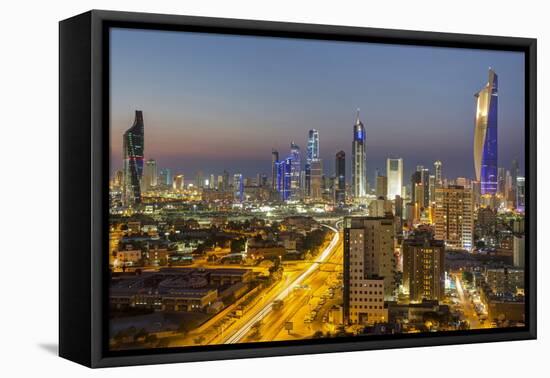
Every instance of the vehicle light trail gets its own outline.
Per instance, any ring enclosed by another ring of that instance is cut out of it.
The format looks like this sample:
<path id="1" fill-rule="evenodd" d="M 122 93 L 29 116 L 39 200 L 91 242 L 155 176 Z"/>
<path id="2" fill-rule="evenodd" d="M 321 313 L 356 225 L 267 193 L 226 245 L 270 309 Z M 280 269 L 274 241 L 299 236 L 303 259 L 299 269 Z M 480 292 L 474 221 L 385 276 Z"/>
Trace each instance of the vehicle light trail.
<path id="1" fill-rule="evenodd" d="M 323 224 L 322 226 L 334 231 L 334 236 L 330 243 L 323 251 L 314 262 L 313 264 L 295 279 L 291 282 L 274 298 L 270 301 L 262 308 L 238 330 L 233 335 L 227 339 L 225 343 L 233 344 L 239 342 L 250 330 L 257 322 L 261 320 L 272 311 L 273 302 L 280 300 L 284 300 L 292 291 L 295 287 L 299 285 L 316 270 L 318 269 L 320 265 L 328 259 L 332 251 L 339 241 L 340 237 L 337 229 L 333 227 Z"/>

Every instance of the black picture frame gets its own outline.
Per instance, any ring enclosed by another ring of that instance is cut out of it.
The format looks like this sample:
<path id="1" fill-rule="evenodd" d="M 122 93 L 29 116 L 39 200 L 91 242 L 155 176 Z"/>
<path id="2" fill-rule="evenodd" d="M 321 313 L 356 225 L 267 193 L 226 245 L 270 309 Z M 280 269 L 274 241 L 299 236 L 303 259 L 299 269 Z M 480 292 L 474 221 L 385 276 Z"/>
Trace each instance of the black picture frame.
<path id="1" fill-rule="evenodd" d="M 59 27 L 59 125 L 60 213 L 59 238 L 59 356 L 90 367 L 102 367 L 304 354 L 519 340 L 535 339 L 537 319 L 536 295 L 536 39 L 396 30 L 213 18 L 93 10 L 60 22 Z M 283 342 L 172 348 L 120 353 L 108 351 L 105 331 L 108 270 L 103 260 L 107 242 L 109 111 L 108 28 L 115 26 L 144 29 L 194 31 L 212 33 L 397 44 L 516 51 L 525 52 L 526 214 L 526 326 L 521 328 L 442 332 L 434 334 L 407 334 L 389 338 L 376 336 Z"/>

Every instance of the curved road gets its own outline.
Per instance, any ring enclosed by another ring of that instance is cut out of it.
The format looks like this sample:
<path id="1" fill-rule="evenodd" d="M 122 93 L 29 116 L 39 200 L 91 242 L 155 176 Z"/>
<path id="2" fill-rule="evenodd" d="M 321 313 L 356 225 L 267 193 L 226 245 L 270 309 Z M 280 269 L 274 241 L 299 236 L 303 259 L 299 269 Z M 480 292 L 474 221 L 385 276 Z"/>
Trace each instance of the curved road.
<path id="1" fill-rule="evenodd" d="M 312 265 L 292 281 L 275 297 L 263 307 L 232 335 L 224 342 L 231 344 L 237 343 L 245 337 L 245 336 L 255 324 L 261 320 L 272 311 L 273 302 L 280 300 L 284 300 L 292 291 L 296 286 L 301 285 L 303 281 L 319 268 L 320 264 L 324 262 L 328 259 L 336 245 L 338 244 L 340 237 L 338 230 L 334 227 L 323 224 L 322 226 L 334 231 L 334 236 L 329 245 L 325 248 Z"/>

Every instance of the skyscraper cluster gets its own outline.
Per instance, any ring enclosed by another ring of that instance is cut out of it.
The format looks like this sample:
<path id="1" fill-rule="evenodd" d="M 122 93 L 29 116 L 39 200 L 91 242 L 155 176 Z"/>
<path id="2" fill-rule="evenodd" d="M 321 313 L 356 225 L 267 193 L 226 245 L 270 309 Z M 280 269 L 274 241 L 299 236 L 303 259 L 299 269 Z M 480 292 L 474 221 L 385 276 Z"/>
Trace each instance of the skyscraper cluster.
<path id="1" fill-rule="evenodd" d="M 323 170 L 323 162 L 320 156 L 320 138 L 319 131 L 315 129 L 309 129 L 307 137 L 307 146 L 305 164 L 305 169 L 301 172 L 301 160 L 300 147 L 293 141 L 290 146 L 290 153 L 286 159 L 280 159 L 278 150 L 272 150 L 271 164 L 272 188 L 279 193 L 280 199 L 284 201 L 295 201 L 303 199 L 315 201 L 323 198 L 323 191 L 330 186 L 335 204 L 344 204 L 346 200 L 346 160 L 344 151 L 337 152 L 335 156 L 335 166 L 334 179 L 328 185 Z M 360 119 L 358 110 L 353 128 L 352 157 L 352 194 L 354 198 L 361 199 L 366 197 L 368 193 L 368 184 L 366 166 L 366 130 Z M 392 176 L 392 183 L 399 188 L 393 191 L 400 193 L 401 189 L 402 165 L 397 161 L 396 171 Z"/>
<path id="2" fill-rule="evenodd" d="M 512 208 L 519 212 L 525 211 L 525 178 L 520 176 L 517 160 L 513 160 L 511 171 L 498 167 L 497 119 L 498 105 L 498 82 L 496 73 L 490 68 L 488 82 L 484 88 L 476 94 L 476 111 L 473 143 L 474 165 L 476 180 L 460 177 L 453 180 L 443 179 L 443 163 L 437 159 L 433 164 L 433 171 L 421 165 L 417 166 L 411 177 L 409 186 L 403 186 L 403 159 L 391 157 L 386 160 L 386 176 L 376 173 L 376 199 L 370 199 L 369 216 L 344 218 L 344 317 L 347 324 L 362 324 L 380 321 L 387 315 L 379 305 L 377 296 L 383 292 L 383 301 L 395 300 L 395 271 L 399 268 L 392 259 L 395 248 L 400 244 L 402 290 L 411 303 L 443 300 L 445 293 L 445 252 L 446 248 L 467 251 L 472 251 L 474 247 L 474 209 L 478 209 L 478 218 L 488 225 L 479 228 L 488 243 L 495 232 L 497 203 L 513 204 Z M 355 197 L 365 196 L 365 128 L 357 115 L 354 131 L 352 166 L 352 191 Z M 521 266 L 523 262 L 522 238 L 519 234 L 514 239 L 514 265 Z M 409 233 L 397 237 L 396 231 L 401 234 L 401 227 L 392 227 L 396 222 L 400 222 L 404 217 L 407 221 Z M 410 200 L 404 210 L 403 198 Z"/>
<path id="3" fill-rule="evenodd" d="M 290 153 L 284 160 L 279 160 L 279 153 L 275 150 L 272 151 L 272 187 L 279 193 L 281 201 L 296 201 L 302 198 L 301 171 L 301 156 L 300 147 L 295 143 L 291 141 L 290 148 Z"/>
<path id="4" fill-rule="evenodd" d="M 386 214 L 388 203 L 378 203 L 381 199 L 399 204 L 392 211 L 398 211 L 409 221 L 409 225 L 425 222 L 438 222 L 446 201 L 450 201 L 448 193 L 459 190 L 459 186 L 463 187 L 467 203 L 478 204 L 479 197 L 499 195 L 518 209 L 525 209 L 525 177 L 520 177 L 517 160 L 513 161 L 511 170 L 497 167 L 497 135 L 498 81 L 496 73 L 490 68 L 488 83 L 476 95 L 476 111 L 473 148 L 474 154 L 475 182 L 463 177 L 450 182 L 442 177 L 442 161 L 436 160 L 433 164 L 433 171 L 419 164 L 410 179 L 410 185 L 406 185 L 403 180 L 404 164 L 402 158 L 393 156 L 387 157 L 385 175 L 377 170 L 373 190 L 369 189 L 367 174 L 367 137 L 366 128 L 357 111 L 353 128 L 351 163 L 351 179 L 349 191 L 356 204 L 363 205 L 378 201 L 372 209 L 372 214 Z M 283 159 L 277 150 L 271 150 L 271 191 L 282 201 L 309 201 L 332 200 L 335 205 L 346 205 L 348 190 L 346 179 L 346 157 L 343 150 L 335 154 L 335 167 L 333 176 L 325 176 L 320 151 L 320 132 L 313 128 L 308 130 L 305 155 L 297 143 L 291 141 L 288 155 Z M 169 168 L 160 169 L 154 159 L 144 160 L 144 128 L 142 111 L 136 110 L 134 124 L 123 134 L 123 167 L 118 184 L 121 188 L 123 206 L 131 207 L 140 204 L 142 193 L 161 186 L 182 190 L 186 187 L 182 174 L 173 175 Z M 225 192 L 233 190 L 235 202 L 245 201 L 244 190 L 252 181 L 238 173 L 233 175 L 233 184 L 229 184 L 229 175 L 225 170 L 223 175 L 205 175 L 200 169 L 192 180 L 199 189 L 221 190 Z M 267 176 L 258 174 L 255 185 L 269 188 Z M 469 218 L 469 209 L 463 208 L 462 221 Z M 446 217 L 447 227 L 451 228 L 450 222 Z M 446 239 L 452 240 L 450 231 Z M 466 241 L 465 245 L 471 245 L 471 241 Z"/>
<path id="5" fill-rule="evenodd" d="M 272 150 L 272 183 L 273 189 L 279 193 L 281 201 L 297 201 L 303 199 L 319 200 L 322 196 L 322 192 L 323 184 L 322 180 L 323 174 L 323 168 L 322 161 L 319 154 L 319 132 L 312 128 L 308 133 L 305 168 L 302 172 L 301 155 L 300 147 L 294 142 L 290 143 L 290 153 L 287 158 L 280 160 L 278 151 Z"/>
<path id="6" fill-rule="evenodd" d="M 471 261 L 479 254 L 489 261 L 495 253 L 513 260 L 514 268 L 520 270 L 525 266 L 525 233 L 509 225 L 521 219 L 526 205 L 526 178 L 521 176 L 518 161 L 514 159 L 509 170 L 497 165 L 497 120 L 498 91 L 497 76 L 491 68 L 487 85 L 476 94 L 475 124 L 473 146 L 475 181 L 468 177 L 448 178 L 443 176 L 444 165 L 440 159 L 428 165 L 417 165 L 412 174 L 404 176 L 404 159 L 389 153 L 385 163 L 385 172 L 377 169 L 370 187 L 367 175 L 367 132 L 358 110 L 354 122 L 349 122 L 348 137 L 352 144 L 350 164 L 346 167 L 346 154 L 342 149 L 334 154 L 334 173 L 325 177 L 320 151 L 323 134 L 313 127 L 304 134 L 305 144 L 289 139 L 284 152 L 275 149 L 271 151 L 271 182 L 267 173 L 246 177 L 236 169 L 214 174 L 200 170 L 188 176 L 158 166 L 155 159 L 144 159 L 144 125 L 142 111 L 136 111 L 134 123 L 123 135 L 123 170 L 114 177 L 122 195 L 122 204 L 131 210 L 148 207 L 153 215 L 162 213 L 163 199 L 168 198 L 174 212 L 187 216 L 190 207 L 202 218 L 217 217 L 216 222 L 225 223 L 224 217 L 245 218 L 264 214 L 269 221 L 286 221 L 290 218 L 330 219 L 343 224 L 343 278 L 343 298 L 339 322 L 356 327 L 388 322 L 397 313 L 430 309 L 440 306 L 445 296 L 445 280 L 456 276 L 455 266 L 471 268 L 459 260 Z M 285 234 L 269 231 L 269 239 L 255 238 L 254 243 L 276 248 L 279 261 L 286 257 L 310 259 L 306 253 L 295 254 L 297 233 L 281 222 Z M 268 152 L 266 148 L 264 164 L 267 172 Z M 449 267 L 450 278 L 445 272 L 445 258 Z M 347 171 L 351 171 L 351 180 L 346 182 Z M 171 188 L 168 194 L 157 187 Z M 180 200 L 184 206 L 174 206 Z"/>

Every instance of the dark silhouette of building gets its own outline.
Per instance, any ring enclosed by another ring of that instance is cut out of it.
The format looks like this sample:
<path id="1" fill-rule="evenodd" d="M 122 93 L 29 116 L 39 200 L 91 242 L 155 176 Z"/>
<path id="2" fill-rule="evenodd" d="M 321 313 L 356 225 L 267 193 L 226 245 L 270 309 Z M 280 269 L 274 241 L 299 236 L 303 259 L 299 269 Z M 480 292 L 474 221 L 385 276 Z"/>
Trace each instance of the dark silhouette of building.
<path id="1" fill-rule="evenodd" d="M 346 187 L 345 162 L 345 151 L 340 151 L 336 154 L 335 165 L 335 174 L 336 180 L 334 194 L 334 200 L 336 204 L 344 204 L 346 199 L 346 193 L 345 195 L 346 190 L 345 185 Z"/>
<path id="2" fill-rule="evenodd" d="M 141 191 L 140 187 L 143 173 L 144 155 L 144 124 L 142 111 L 136 109 L 134 124 L 123 134 L 123 180 L 122 201 L 125 206 L 131 206 L 141 203 Z"/>

